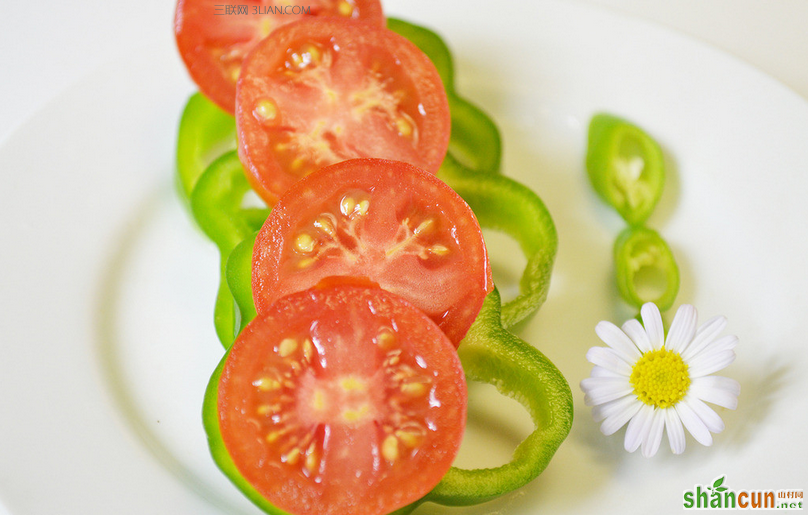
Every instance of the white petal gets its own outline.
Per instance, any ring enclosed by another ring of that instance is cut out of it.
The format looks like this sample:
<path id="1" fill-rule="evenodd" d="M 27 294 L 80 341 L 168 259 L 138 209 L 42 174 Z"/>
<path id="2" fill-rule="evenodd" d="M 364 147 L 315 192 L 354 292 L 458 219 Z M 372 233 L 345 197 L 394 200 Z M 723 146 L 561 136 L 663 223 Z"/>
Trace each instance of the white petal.
<path id="1" fill-rule="evenodd" d="M 683 359 L 688 360 L 697 353 L 712 342 L 725 328 L 727 321 L 725 317 L 719 316 L 709 320 L 699 328 L 690 345 L 686 348 L 682 354 Z"/>
<path id="2" fill-rule="evenodd" d="M 706 346 L 699 352 L 694 355 L 691 359 L 695 359 L 702 355 L 723 350 L 730 350 L 735 348 L 739 342 L 738 336 L 733 335 L 727 335 L 712 342 Z"/>
<path id="3" fill-rule="evenodd" d="M 615 373 L 600 366 L 595 365 L 590 374 L 591 377 L 608 377 L 615 378 L 624 377 L 619 374 Z"/>
<path id="4" fill-rule="evenodd" d="M 592 406 L 604 403 L 627 395 L 633 392 L 633 388 L 627 378 L 591 377 L 581 381 L 581 387 L 585 394 L 585 402 L 587 406 Z"/>
<path id="5" fill-rule="evenodd" d="M 660 349 L 664 343 L 664 329 L 660 313 L 658 307 L 652 303 L 645 303 L 641 309 L 641 315 L 645 329 L 648 335 L 651 345 L 654 350 Z"/>
<path id="6" fill-rule="evenodd" d="M 625 322 L 622 327 L 622 331 L 632 340 L 635 345 L 642 353 L 647 352 L 652 350 L 652 348 L 648 335 L 638 320 L 632 318 Z"/>
<path id="7" fill-rule="evenodd" d="M 643 403 L 641 408 L 635 416 L 629 422 L 624 441 L 624 448 L 629 452 L 634 452 L 647 437 L 653 416 L 653 408 Z"/>
<path id="8" fill-rule="evenodd" d="M 642 454 L 646 457 L 651 457 L 655 455 L 659 448 L 662 438 L 665 418 L 663 409 L 654 409 L 653 416 L 649 431 L 642 443 Z"/>
<path id="9" fill-rule="evenodd" d="M 642 407 L 642 403 L 633 396 L 627 396 L 622 398 L 600 406 L 593 408 L 593 415 L 597 421 L 604 421 L 600 428 L 603 434 L 608 436 L 614 433 L 626 424 Z M 596 415 L 595 409 L 604 407 Z"/>
<path id="10" fill-rule="evenodd" d="M 715 353 L 703 354 L 694 358 L 689 364 L 689 374 L 692 379 L 708 375 L 723 369 L 733 362 L 736 356 L 733 350 L 725 350 Z"/>
<path id="11" fill-rule="evenodd" d="M 632 400 L 630 396 L 624 396 L 624 397 L 595 406 L 592 409 L 592 416 L 595 422 L 600 422 L 612 415 L 622 410 L 627 406 L 631 404 Z"/>
<path id="12" fill-rule="evenodd" d="M 719 433 L 724 430 L 725 426 L 720 416 L 702 401 L 692 396 L 687 396 L 682 402 L 686 403 L 704 423 L 708 430 L 714 433 Z"/>
<path id="13" fill-rule="evenodd" d="M 621 358 L 617 352 L 610 348 L 600 347 L 591 347 L 586 355 L 586 359 L 592 364 L 597 365 L 615 373 L 628 377 L 631 375 L 632 367 L 625 361 Z"/>
<path id="14" fill-rule="evenodd" d="M 684 304 L 679 307 L 673 320 L 666 339 L 665 344 L 666 349 L 677 352 L 681 354 L 691 341 L 696 333 L 697 321 L 697 311 L 692 305 Z"/>
<path id="15" fill-rule="evenodd" d="M 708 376 L 696 378 L 692 380 L 690 390 L 691 394 L 705 402 L 709 402 L 728 409 L 736 409 L 740 392 L 740 384 L 735 380 L 720 376 Z"/>
<path id="16" fill-rule="evenodd" d="M 671 450 L 675 454 L 679 454 L 683 453 L 686 447 L 686 441 L 683 426 L 678 414 L 675 409 L 664 409 L 665 415 L 665 425 Z"/>
<path id="17" fill-rule="evenodd" d="M 599 338 L 610 347 L 615 350 L 625 362 L 632 366 L 641 356 L 640 352 L 628 336 L 619 328 L 610 322 L 602 321 L 596 325 L 595 331 Z"/>
<path id="18" fill-rule="evenodd" d="M 708 429 L 704 423 L 692 409 L 685 402 L 679 402 L 674 407 L 685 428 L 690 432 L 697 441 L 703 445 L 708 446 L 712 445 L 712 437 Z"/>

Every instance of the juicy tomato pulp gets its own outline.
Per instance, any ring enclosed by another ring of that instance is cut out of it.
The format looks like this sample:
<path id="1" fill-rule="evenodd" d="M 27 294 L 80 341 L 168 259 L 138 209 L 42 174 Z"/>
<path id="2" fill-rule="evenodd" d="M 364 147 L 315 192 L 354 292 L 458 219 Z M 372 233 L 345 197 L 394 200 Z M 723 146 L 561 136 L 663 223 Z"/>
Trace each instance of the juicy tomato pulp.
<path id="1" fill-rule="evenodd" d="M 235 5 L 213 0 L 178 0 L 175 20 L 175 35 L 179 50 L 192 78 L 206 96 L 227 112 L 234 114 L 236 84 L 243 60 L 252 48 L 279 26 L 308 16 L 328 16 L 364 20 L 381 27 L 386 23 L 379 0 L 294 0 L 290 1 L 244 0 Z"/>
<path id="2" fill-rule="evenodd" d="M 246 60 L 237 87 L 236 117 L 240 156 L 254 189 L 271 205 L 296 181 L 321 167 L 351 158 L 376 157 L 407 162 L 436 173 L 447 151 L 450 132 L 450 119 L 447 98 L 439 74 L 427 56 L 405 38 L 391 31 L 364 23 L 345 20 L 319 18 L 303 20 L 281 27 L 256 47 Z"/>
<path id="3" fill-rule="evenodd" d="M 466 391 L 464 374 L 454 347 L 434 323 L 403 299 L 377 288 L 344 285 L 311 289 L 283 298 L 248 325 L 235 342 L 225 363 L 218 387 L 219 422 L 224 443 L 241 475 L 273 505 L 295 514 L 386 514 L 421 498 L 437 484 L 449 468 L 459 448 L 466 418 Z"/>
<path id="4" fill-rule="evenodd" d="M 409 301 L 432 318 L 454 343 L 458 344 L 476 317 L 485 296 L 494 286 L 481 230 L 470 207 L 444 183 L 429 173 L 402 162 L 366 158 L 346 161 L 324 168 L 295 184 L 276 204 L 257 237 L 253 257 L 252 287 L 257 313 L 265 312 L 279 297 L 312 287 L 325 277 L 336 276 L 365 277 Z"/>

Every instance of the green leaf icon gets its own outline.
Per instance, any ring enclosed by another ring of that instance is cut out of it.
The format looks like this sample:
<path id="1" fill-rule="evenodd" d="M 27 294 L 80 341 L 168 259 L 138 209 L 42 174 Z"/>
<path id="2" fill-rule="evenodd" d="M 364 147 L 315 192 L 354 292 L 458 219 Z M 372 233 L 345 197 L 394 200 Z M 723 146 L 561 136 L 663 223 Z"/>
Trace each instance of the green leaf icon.
<path id="1" fill-rule="evenodd" d="M 723 487 L 716 488 L 716 491 L 721 492 L 728 490 L 728 489 L 729 488 L 721 486 Z"/>
<path id="2" fill-rule="evenodd" d="M 722 485 L 723 481 L 724 481 L 725 477 L 721 477 L 714 482 L 713 485 L 714 488 L 717 488 Z"/>

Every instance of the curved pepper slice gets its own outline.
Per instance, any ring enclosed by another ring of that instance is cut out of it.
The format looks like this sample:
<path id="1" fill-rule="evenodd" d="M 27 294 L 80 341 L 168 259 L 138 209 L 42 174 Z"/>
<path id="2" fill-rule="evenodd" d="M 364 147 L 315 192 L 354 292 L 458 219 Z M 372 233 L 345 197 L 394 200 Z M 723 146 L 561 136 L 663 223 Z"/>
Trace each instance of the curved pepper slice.
<path id="1" fill-rule="evenodd" d="M 434 490 L 427 495 L 424 500 L 449 505 L 470 505 L 487 501 L 521 487 L 536 478 L 546 467 L 552 457 L 570 431 L 573 417 L 573 406 L 570 388 L 561 372 L 539 350 L 503 329 L 500 316 L 500 297 L 496 289 L 487 297 L 479 316 L 457 349 L 468 379 L 495 385 L 501 393 L 517 400 L 527 409 L 535 425 L 535 429 L 516 449 L 511 462 L 497 468 L 470 470 L 452 468 Z"/>
<path id="2" fill-rule="evenodd" d="M 668 245 L 655 230 L 644 227 L 628 227 L 618 237 L 614 249 L 617 284 L 620 293 L 625 301 L 639 308 L 646 302 L 655 302 L 661 311 L 669 310 L 679 290 L 679 271 L 673 255 Z"/>
<path id="3" fill-rule="evenodd" d="M 622 119 L 606 114 L 597 114 L 592 118 L 589 128 L 589 139 L 586 166 L 591 183 L 600 197 L 615 209 L 631 225 L 640 225 L 649 217 L 661 195 L 664 182 L 664 158 L 659 145 L 646 133 L 638 127 Z"/>
<path id="4" fill-rule="evenodd" d="M 267 209 L 242 207 L 243 198 L 250 188 L 235 150 L 225 154 L 211 164 L 199 178 L 190 197 L 192 213 L 200 228 L 217 246 L 221 254 L 220 265 L 221 276 L 214 314 L 214 322 L 219 339 L 225 347 L 229 347 L 240 328 L 237 318 L 233 298 L 227 285 L 225 275 L 226 261 L 232 250 L 243 240 L 254 233 L 261 227 L 269 212 Z"/>
<path id="5" fill-rule="evenodd" d="M 237 333 L 241 331 L 257 314 L 253 298 L 251 272 L 252 274 L 252 259 L 255 241 L 257 236 L 257 231 L 246 238 L 234 248 L 227 259 L 225 278 L 228 286 L 236 305 L 239 325 Z"/>
<path id="6" fill-rule="evenodd" d="M 502 325 L 507 329 L 539 309 L 547 297 L 552 269 L 558 245 L 557 232 L 549 212 L 539 197 L 530 189 L 514 180 L 502 175 L 494 175 L 468 169 L 447 155 L 438 175 L 468 203 L 476 215 L 481 227 L 502 231 L 508 234 L 518 242 L 527 260 L 527 264 L 520 281 L 520 295 L 502 305 Z"/>
<path id="7" fill-rule="evenodd" d="M 453 61 L 447 45 L 437 34 L 430 30 L 399 19 L 388 18 L 387 23 L 388 28 L 407 38 L 424 52 L 435 65 L 443 82 L 449 103 L 452 124 L 449 148 L 449 152 L 455 159 L 471 169 L 489 173 L 498 173 L 501 161 L 501 139 L 497 127 L 485 113 L 462 97 L 455 91 Z"/>
<path id="8" fill-rule="evenodd" d="M 186 201 L 190 201 L 191 193 L 197 181 L 207 167 L 217 158 L 227 151 L 236 149 L 235 130 L 235 119 L 223 111 L 200 93 L 196 93 L 191 96 L 184 109 L 180 123 L 177 145 L 177 182 L 181 195 Z"/>

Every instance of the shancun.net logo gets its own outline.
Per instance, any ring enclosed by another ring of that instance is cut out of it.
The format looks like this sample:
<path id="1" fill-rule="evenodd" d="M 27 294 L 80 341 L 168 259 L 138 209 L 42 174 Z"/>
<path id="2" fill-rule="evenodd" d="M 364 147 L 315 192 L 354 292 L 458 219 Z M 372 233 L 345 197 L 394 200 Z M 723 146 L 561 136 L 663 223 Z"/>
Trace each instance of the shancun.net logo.
<path id="1" fill-rule="evenodd" d="M 685 491 L 683 495 L 683 508 L 688 509 L 752 509 L 756 510 L 771 509 L 790 509 L 799 510 L 803 509 L 803 490 L 770 490 L 766 491 L 758 490 L 735 490 L 723 485 L 726 478 L 722 476 L 714 481 L 711 486 L 706 486 L 697 485 L 694 490 Z"/>

